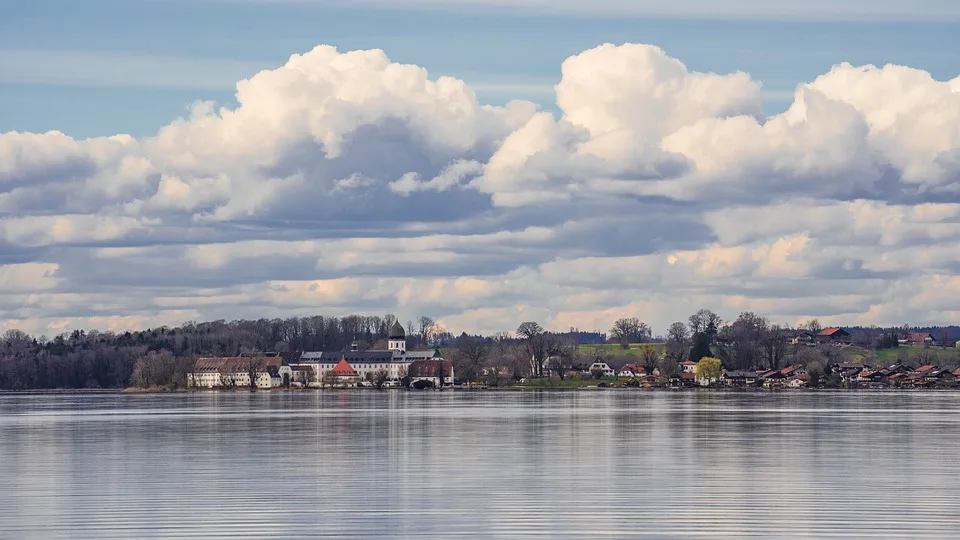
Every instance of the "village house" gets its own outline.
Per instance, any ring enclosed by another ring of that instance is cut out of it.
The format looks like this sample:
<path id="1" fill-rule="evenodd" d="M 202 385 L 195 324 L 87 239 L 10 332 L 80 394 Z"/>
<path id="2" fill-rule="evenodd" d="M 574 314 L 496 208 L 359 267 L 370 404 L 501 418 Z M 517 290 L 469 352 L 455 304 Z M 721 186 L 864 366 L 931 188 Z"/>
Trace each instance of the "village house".
<path id="1" fill-rule="evenodd" d="M 916 347 L 931 346 L 936 345 L 936 339 L 929 333 L 908 333 L 898 337 L 898 343 Z"/>
<path id="2" fill-rule="evenodd" d="M 616 371 L 604 361 L 596 361 L 591 364 L 589 368 L 588 373 L 592 374 L 596 371 L 601 371 L 604 377 L 613 377 L 616 375 Z"/>
<path id="3" fill-rule="evenodd" d="M 818 342 L 825 343 L 848 343 L 852 336 L 846 331 L 841 328 L 835 327 L 827 328 L 818 333 L 816 337 Z"/>
<path id="4" fill-rule="evenodd" d="M 619 377 L 627 377 L 631 378 L 640 376 L 644 374 L 643 370 L 639 368 L 638 364 L 625 364 L 621 369 L 618 374 Z"/>
<path id="5" fill-rule="evenodd" d="M 728 386 L 740 388 L 749 387 L 753 387 L 757 385 L 758 375 L 756 371 L 742 370 L 724 371 L 724 380 Z"/>

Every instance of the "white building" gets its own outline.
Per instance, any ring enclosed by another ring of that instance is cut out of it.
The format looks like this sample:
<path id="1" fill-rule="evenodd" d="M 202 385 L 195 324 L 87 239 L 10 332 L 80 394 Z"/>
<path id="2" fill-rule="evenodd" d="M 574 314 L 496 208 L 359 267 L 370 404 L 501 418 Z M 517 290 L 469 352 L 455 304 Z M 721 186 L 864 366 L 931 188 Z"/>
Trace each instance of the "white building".
<path id="1" fill-rule="evenodd" d="M 326 374 L 335 368 L 343 358 L 355 372 L 361 381 L 368 381 L 374 378 L 378 371 L 386 371 L 389 383 L 398 384 L 403 377 L 407 376 L 411 364 L 418 361 L 433 360 L 443 360 L 435 350 L 419 351 L 407 351 L 405 332 L 402 326 L 397 321 L 391 329 L 388 338 L 388 349 L 360 351 L 356 342 L 352 343 L 350 351 L 329 351 L 303 352 L 296 367 L 300 369 L 311 366 L 314 370 L 314 381 L 318 383 L 322 382 Z M 452 384 L 453 375 L 452 366 L 449 374 L 450 384 Z"/>
<path id="2" fill-rule="evenodd" d="M 293 373 L 291 367 L 283 364 L 282 359 L 278 356 L 242 356 L 235 357 L 210 357 L 198 359 L 192 372 L 187 374 L 187 383 L 190 388 L 251 388 L 251 374 L 253 377 L 255 387 L 261 389 L 275 388 L 292 381 Z"/>
<path id="3" fill-rule="evenodd" d="M 594 371 L 598 370 L 603 372 L 603 376 L 608 377 L 615 377 L 615 370 L 609 366 L 606 362 L 600 362 L 594 362 L 589 368 L 588 372 L 592 374 Z"/>

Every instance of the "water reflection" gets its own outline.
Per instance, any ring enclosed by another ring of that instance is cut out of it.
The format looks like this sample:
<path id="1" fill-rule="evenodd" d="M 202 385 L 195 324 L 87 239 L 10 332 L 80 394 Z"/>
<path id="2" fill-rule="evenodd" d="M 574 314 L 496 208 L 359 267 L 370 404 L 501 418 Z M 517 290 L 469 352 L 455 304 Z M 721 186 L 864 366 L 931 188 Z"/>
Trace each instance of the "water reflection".
<path id="1" fill-rule="evenodd" d="M 843 392 L 758 394 L 619 391 L 516 393 L 395 392 L 247 392 L 170 395 L 0 395 L 0 464 L 5 489 L 0 490 L 0 538 L 150 538 L 489 537 L 649 537 L 956 538 L 958 487 L 953 479 L 960 446 L 960 393 Z"/>

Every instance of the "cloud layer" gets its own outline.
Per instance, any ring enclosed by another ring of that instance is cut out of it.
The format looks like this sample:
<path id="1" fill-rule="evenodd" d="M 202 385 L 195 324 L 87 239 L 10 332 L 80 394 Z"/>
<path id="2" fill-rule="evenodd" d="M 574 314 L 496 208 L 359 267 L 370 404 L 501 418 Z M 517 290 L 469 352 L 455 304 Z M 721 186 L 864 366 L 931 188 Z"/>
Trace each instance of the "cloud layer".
<path id="1" fill-rule="evenodd" d="M 234 109 L 203 102 L 150 138 L 114 137 L 80 140 L 58 133 L 0 133 L 0 318 L 6 326 L 51 334 L 74 327 L 128 328 L 177 323 L 186 319 L 253 318 L 323 313 L 394 312 L 405 318 L 428 313 L 455 330 L 498 331 L 532 318 L 555 328 L 605 329 L 620 315 L 640 316 L 659 329 L 703 306 L 729 316 L 750 309 L 787 323 L 818 315 L 824 322 L 894 324 L 956 321 L 960 310 L 960 78 L 942 82 L 908 66 L 840 66 L 797 89 L 793 103 L 785 113 L 767 118 L 762 115 L 762 85 L 745 73 L 697 73 L 655 46 L 606 44 L 566 59 L 556 91 L 557 116 L 524 101 L 485 106 L 462 80 L 431 76 L 419 66 L 394 63 L 380 50 L 342 52 L 324 45 L 238 83 Z"/>

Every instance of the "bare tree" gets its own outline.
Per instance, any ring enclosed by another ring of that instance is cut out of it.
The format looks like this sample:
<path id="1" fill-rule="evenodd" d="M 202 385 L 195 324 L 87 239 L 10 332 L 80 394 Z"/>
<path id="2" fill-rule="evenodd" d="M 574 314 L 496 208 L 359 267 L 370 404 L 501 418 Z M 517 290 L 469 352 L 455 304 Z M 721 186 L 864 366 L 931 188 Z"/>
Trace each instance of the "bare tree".
<path id="1" fill-rule="evenodd" d="M 687 327 L 683 322 L 673 322 L 669 328 L 666 343 L 666 348 L 667 354 L 673 357 L 678 363 L 686 360 L 690 345 L 690 339 Z"/>
<path id="2" fill-rule="evenodd" d="M 374 387 L 378 390 L 382 389 L 389 377 L 387 370 L 383 369 L 379 369 L 373 373 L 372 380 Z"/>
<path id="3" fill-rule="evenodd" d="M 803 328 L 813 334 L 818 334 L 824 329 L 819 321 L 819 320 L 814 318 L 804 323 Z"/>
<path id="4" fill-rule="evenodd" d="M 778 369 L 782 367 L 782 360 L 786 353 L 788 347 L 787 338 L 787 331 L 779 325 L 772 325 L 763 330 L 760 336 L 760 344 L 763 356 L 769 369 Z"/>
<path id="5" fill-rule="evenodd" d="M 658 368 L 660 362 L 661 356 L 654 347 L 646 347 L 641 351 L 640 360 L 645 373 L 652 376 L 654 370 Z M 678 362 L 674 357 L 670 360 L 673 364 L 677 364 Z"/>
<path id="6" fill-rule="evenodd" d="M 246 372 L 249 378 L 249 388 L 252 390 L 257 388 L 257 379 L 262 367 L 262 363 L 258 358 L 247 358 L 246 367 Z"/>
<path id="7" fill-rule="evenodd" d="M 764 356 L 762 348 L 762 342 L 768 331 L 768 325 L 765 319 L 751 312 L 744 312 L 732 323 L 723 327 L 720 332 L 716 349 L 724 365 L 731 369 L 741 369 L 748 370 L 762 367 Z"/>
<path id="8" fill-rule="evenodd" d="M 218 369 L 220 386 L 225 389 L 234 389 L 237 385 L 236 375 L 233 366 L 223 365 Z"/>
<path id="9" fill-rule="evenodd" d="M 611 337 L 617 340 L 621 347 L 626 349 L 631 342 L 642 342 L 650 338 L 651 331 L 650 326 L 635 317 L 617 319 L 610 331 Z"/>
<path id="10" fill-rule="evenodd" d="M 551 362 L 549 368 L 557 374 L 561 380 L 565 379 L 565 376 L 571 367 L 577 355 L 577 348 L 575 342 L 568 341 L 556 336 L 548 336 L 546 345 L 547 351 L 547 355 Z"/>
<path id="11" fill-rule="evenodd" d="M 468 336 L 465 332 L 458 337 L 456 342 L 457 350 L 457 356 L 460 361 L 457 371 L 462 380 L 475 381 L 479 377 L 480 371 L 491 351 L 491 345 L 486 338 L 478 336 Z"/>
<path id="12" fill-rule="evenodd" d="M 524 342 L 525 350 L 532 364 L 535 377 L 544 377 L 544 363 L 547 355 L 546 344 L 547 346 L 544 330 L 537 322 L 524 322 L 518 327 L 517 334 Z"/>
<path id="13" fill-rule="evenodd" d="M 689 317 L 689 326 L 691 334 L 717 332 L 723 320 L 715 313 L 707 309 L 701 309 Z"/>
<path id="14" fill-rule="evenodd" d="M 418 320 L 419 327 L 418 332 L 421 347 L 429 346 L 430 340 L 434 333 L 436 324 L 433 318 L 426 316 L 420 316 Z"/>
<path id="15" fill-rule="evenodd" d="M 398 381 L 399 385 L 403 388 L 408 388 L 410 385 L 410 380 L 408 368 L 405 366 L 400 366 L 398 369 Z"/>

